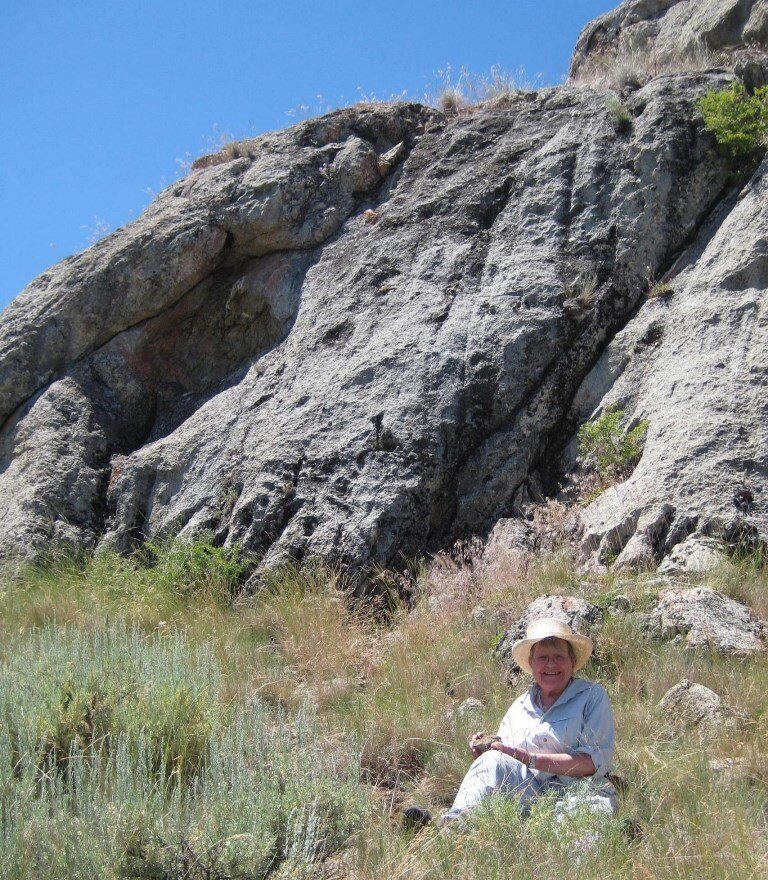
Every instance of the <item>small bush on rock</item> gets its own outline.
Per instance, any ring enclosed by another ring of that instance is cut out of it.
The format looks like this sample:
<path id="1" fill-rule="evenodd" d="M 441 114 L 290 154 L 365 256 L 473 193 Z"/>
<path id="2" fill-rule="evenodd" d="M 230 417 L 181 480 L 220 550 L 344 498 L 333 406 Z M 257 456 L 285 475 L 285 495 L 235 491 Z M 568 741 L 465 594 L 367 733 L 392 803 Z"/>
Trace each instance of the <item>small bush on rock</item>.
<path id="1" fill-rule="evenodd" d="M 742 82 L 734 82 L 728 90 L 717 92 L 709 92 L 699 100 L 698 107 L 704 119 L 705 127 L 713 132 L 722 151 L 734 161 L 741 161 L 749 158 L 761 148 L 765 147 L 768 134 L 768 86 L 756 89 L 752 95 L 748 94 Z"/>
<path id="2" fill-rule="evenodd" d="M 648 288 L 647 297 L 649 300 L 654 299 L 667 299 L 674 295 L 674 288 L 668 283 L 661 281 L 659 282 L 651 283 Z"/>
<path id="3" fill-rule="evenodd" d="M 606 105 L 609 117 L 617 132 L 622 133 L 629 131 L 632 126 L 632 116 L 628 108 L 616 95 L 610 94 L 606 99 Z"/>
<path id="4" fill-rule="evenodd" d="M 578 432 L 578 444 L 579 454 L 585 465 L 596 470 L 605 486 L 626 475 L 637 463 L 641 455 L 648 426 L 648 421 L 644 420 L 631 430 L 625 431 L 622 425 L 622 412 L 617 406 L 610 406 L 598 418 L 582 425 Z"/>

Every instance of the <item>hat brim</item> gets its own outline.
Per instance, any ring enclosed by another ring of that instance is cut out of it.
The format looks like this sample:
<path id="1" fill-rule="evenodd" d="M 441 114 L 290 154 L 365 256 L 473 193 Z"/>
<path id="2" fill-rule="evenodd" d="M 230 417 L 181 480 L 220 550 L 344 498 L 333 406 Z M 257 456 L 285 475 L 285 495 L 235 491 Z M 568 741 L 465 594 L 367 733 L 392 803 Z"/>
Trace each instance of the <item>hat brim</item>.
<path id="1" fill-rule="evenodd" d="M 548 637 L 555 637 L 572 645 L 576 659 L 574 666 L 574 671 L 581 669 L 586 665 L 593 652 L 593 643 L 590 638 L 576 633 L 569 635 L 561 635 L 552 633 L 552 636 L 541 636 L 533 638 L 524 638 L 514 643 L 511 652 L 512 658 L 519 667 L 528 674 L 532 674 L 532 668 L 530 664 L 530 653 L 532 646 Z"/>

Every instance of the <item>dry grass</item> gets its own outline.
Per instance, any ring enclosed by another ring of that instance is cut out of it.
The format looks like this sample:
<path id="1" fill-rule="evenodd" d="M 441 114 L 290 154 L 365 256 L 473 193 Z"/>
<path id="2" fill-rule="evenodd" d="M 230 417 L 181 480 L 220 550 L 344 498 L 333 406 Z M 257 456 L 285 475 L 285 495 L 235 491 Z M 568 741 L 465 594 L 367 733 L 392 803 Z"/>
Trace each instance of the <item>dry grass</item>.
<path id="1" fill-rule="evenodd" d="M 546 801 L 528 820 L 520 816 L 512 801 L 491 802 L 466 826 L 449 835 L 428 830 L 414 837 L 400 827 L 399 807 L 416 801 L 439 813 L 450 801 L 469 761 L 465 739 L 477 728 L 493 730 L 514 696 L 490 650 L 501 620 L 515 618 L 538 594 L 574 594 L 603 605 L 619 592 L 628 595 L 635 607 L 645 608 L 657 589 L 651 577 L 581 578 L 567 549 L 550 549 L 527 559 L 513 552 L 489 566 L 474 544 L 457 553 L 440 557 L 420 571 L 415 606 L 396 606 L 388 616 L 373 616 L 353 600 L 340 572 L 323 568 L 280 570 L 254 599 L 233 604 L 211 596 L 197 603 L 194 591 L 177 591 L 151 578 L 134 559 L 84 563 L 8 584 L 3 595 L 3 646 L 38 623 L 64 620 L 76 628 L 89 628 L 87 611 L 103 621 L 123 601 L 148 633 L 164 618 L 169 632 L 183 627 L 191 644 L 207 645 L 221 667 L 220 701 L 234 710 L 261 696 L 278 705 L 287 725 L 307 730 L 309 706 L 313 732 L 310 747 L 332 766 L 360 761 L 360 795 L 373 805 L 343 850 L 322 868 L 323 876 L 429 878 L 460 876 L 475 880 L 505 877 L 562 878 L 577 868 L 583 878 L 742 878 L 763 876 L 768 853 L 768 658 L 730 658 L 647 641 L 631 616 L 608 616 L 597 639 L 600 658 L 586 671 L 609 689 L 617 721 L 617 770 L 630 783 L 618 816 L 586 847 L 589 820 L 558 826 Z M 747 719 L 737 730 L 702 744 L 696 734 L 675 735 L 658 706 L 663 693 L 685 677 L 709 686 Z M 768 572 L 760 556 L 726 563 L 701 581 L 750 604 L 762 616 L 768 616 Z M 550 533 L 566 532 L 567 511 L 559 506 L 539 514 Z M 710 759 L 736 759 L 731 775 L 712 771 Z M 469 696 L 481 703 L 473 713 L 456 711 Z M 638 822 L 643 835 L 633 838 L 624 831 Z M 125 592 L 125 578 L 132 577 L 133 599 Z M 478 605 L 490 612 L 472 616 Z"/>
<path id="2" fill-rule="evenodd" d="M 649 300 L 658 299 L 666 300 L 673 296 L 675 291 L 671 284 L 661 281 L 649 284 L 648 290 L 646 295 Z"/>
<path id="3" fill-rule="evenodd" d="M 653 50 L 649 51 L 646 47 L 624 47 L 617 53 L 607 58 L 599 58 L 589 65 L 583 67 L 571 82 L 576 85 L 584 85 L 607 90 L 614 90 L 620 92 L 641 87 L 657 76 L 687 72 L 703 71 L 727 65 L 728 61 L 721 53 L 714 52 L 700 42 L 684 51 L 660 54 Z"/>
<path id="4" fill-rule="evenodd" d="M 275 694 L 284 691 L 284 701 L 293 708 L 309 694 L 320 708 L 341 696 L 349 694 L 366 678 L 376 659 L 370 634 L 374 623 L 362 613 L 353 611 L 350 590 L 339 571 L 324 569 L 298 570 L 290 566 L 273 575 L 271 584 L 251 603 L 243 609 L 251 627 L 276 650 L 285 666 L 278 687 L 270 690 L 268 682 L 259 685 L 260 691 Z"/>
<path id="5" fill-rule="evenodd" d="M 537 78 L 530 79 L 522 67 L 511 73 L 496 66 L 492 67 L 488 75 L 472 73 L 465 67 L 461 67 L 457 75 L 449 65 L 445 69 L 437 70 L 437 85 L 427 89 L 421 99 L 422 103 L 433 106 L 450 115 L 458 115 L 482 107 L 501 109 L 516 101 L 522 93 L 534 91 L 542 86 Z"/>
<path id="6" fill-rule="evenodd" d="M 579 858 L 584 877 L 759 877 L 768 855 L 766 760 L 768 750 L 767 661 L 762 657 L 751 660 L 688 652 L 680 645 L 648 643 L 631 617 L 608 617 L 599 638 L 600 660 L 587 674 L 599 677 L 610 692 L 616 713 L 618 738 L 617 769 L 630 782 L 616 826 L 611 825 L 593 852 Z M 388 820 L 373 824 L 356 850 L 353 862 L 356 877 L 380 876 L 426 878 L 441 876 L 557 878 L 572 869 L 573 837 L 554 838 L 545 816 L 534 830 L 501 804 L 452 837 L 426 832 L 413 839 L 397 833 Z M 541 592 L 569 592 L 602 602 L 619 592 L 628 594 L 636 607 L 646 606 L 654 591 L 651 577 L 617 580 L 610 577 L 582 585 L 567 552 L 547 554 L 522 573 L 517 565 L 513 583 L 487 582 L 481 568 L 452 567 L 443 560 L 426 577 L 438 575 L 441 593 L 449 592 L 453 575 L 468 599 L 463 611 L 455 598 L 441 627 L 440 642 L 458 636 L 465 607 L 476 602 L 509 601 L 519 606 Z M 658 704 L 663 694 L 685 677 L 715 689 L 725 701 L 751 719 L 744 726 L 702 746 L 696 735 L 673 735 Z M 412 799 L 442 810 L 468 764 L 461 735 L 433 754 L 409 790 Z M 721 572 L 709 575 L 713 585 L 759 604 L 765 604 L 764 571 L 753 563 L 730 563 Z M 499 718 L 512 695 L 500 689 L 485 692 L 487 727 L 493 727 L 493 705 Z M 437 612 L 421 608 L 422 629 L 411 629 L 408 638 L 418 641 L 438 623 Z M 709 759 L 737 757 L 737 771 L 727 778 L 709 768 Z M 642 826 L 642 836 L 634 840 L 619 830 L 628 824 Z M 400 679 L 396 687 L 409 691 L 418 684 Z M 435 674 L 449 660 L 436 654 Z M 464 664 L 471 664 L 471 652 L 464 646 Z M 504 838 L 498 836 L 499 820 L 504 821 Z M 720 833 L 725 824 L 730 830 L 725 840 Z"/>

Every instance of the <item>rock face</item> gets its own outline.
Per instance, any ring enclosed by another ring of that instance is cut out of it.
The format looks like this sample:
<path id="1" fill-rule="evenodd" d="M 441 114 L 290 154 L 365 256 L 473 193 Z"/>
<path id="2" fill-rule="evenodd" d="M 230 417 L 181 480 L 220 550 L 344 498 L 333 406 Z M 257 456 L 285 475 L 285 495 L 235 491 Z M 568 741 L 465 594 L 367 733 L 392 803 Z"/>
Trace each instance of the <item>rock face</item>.
<path id="1" fill-rule="evenodd" d="M 524 519 L 503 517 L 496 524 L 491 531 L 483 550 L 481 561 L 487 577 L 496 579 L 500 582 L 511 580 L 525 572 L 533 556 L 535 548 L 535 539 L 530 526 Z"/>
<path id="2" fill-rule="evenodd" d="M 672 66 L 682 70 L 693 64 L 713 66 L 729 58 L 751 70 L 766 68 L 765 44 L 768 40 L 768 3 L 764 0 L 627 0 L 618 7 L 588 24 L 579 37 L 571 63 L 570 76 L 576 79 L 610 67 L 630 55 L 644 55 L 650 64 L 662 69 Z"/>
<path id="3" fill-rule="evenodd" d="M 726 705 L 717 693 L 704 686 L 685 679 L 667 692 L 660 702 L 660 707 L 667 717 L 669 730 L 678 734 L 684 734 L 692 730 L 703 740 L 717 735 L 738 725 L 738 715 Z"/>
<path id="4" fill-rule="evenodd" d="M 584 513 L 586 549 L 604 560 L 617 557 L 618 566 L 651 567 L 693 532 L 735 544 L 767 535 L 768 402 L 763 391 L 768 375 L 768 318 L 765 295 L 768 284 L 768 160 L 764 162 L 734 202 L 721 205 L 690 248 L 666 275 L 674 292 L 669 298 L 649 300 L 608 346 L 575 396 L 573 420 L 583 419 L 598 398 L 600 410 L 614 403 L 622 409 L 630 423 L 645 418 L 649 425 L 642 460 L 628 480 L 604 493 Z"/>
<path id="5" fill-rule="evenodd" d="M 713 569 L 720 565 L 725 557 L 725 549 L 722 543 L 714 539 L 692 535 L 673 548 L 669 555 L 659 567 L 657 572 L 661 575 L 699 574 Z"/>
<path id="6" fill-rule="evenodd" d="M 684 590 L 669 589 L 661 592 L 654 608 L 643 618 L 649 634 L 665 640 L 684 635 L 686 647 L 693 649 L 709 649 L 728 654 L 746 655 L 764 651 L 766 647 L 766 624 L 754 616 L 747 607 L 711 589 L 700 587 Z"/>
<path id="7" fill-rule="evenodd" d="M 737 198 L 730 191 L 729 169 L 698 115 L 695 103 L 706 90 L 726 88 L 732 75 L 716 71 L 659 77 L 629 97 L 630 127 L 618 126 L 605 92 L 573 87 L 512 94 L 505 101 L 451 118 L 414 104 L 352 108 L 230 148 L 206 160 L 160 196 L 142 218 L 39 277 L 0 317 L 0 553 L 34 555 L 53 541 L 125 551 L 145 538 L 205 532 L 263 555 L 263 564 L 321 556 L 352 566 L 389 565 L 490 529 L 544 487 L 551 491 L 568 463 L 561 454 L 579 423 L 612 402 L 650 423 L 645 454 L 631 479 L 600 497 L 584 514 L 584 549 L 599 561 L 619 554 L 625 564 L 655 563 L 690 533 L 756 538 L 767 535 L 764 293 L 767 276 L 765 167 Z M 672 273 L 675 291 L 670 301 L 643 302 L 651 280 Z"/>

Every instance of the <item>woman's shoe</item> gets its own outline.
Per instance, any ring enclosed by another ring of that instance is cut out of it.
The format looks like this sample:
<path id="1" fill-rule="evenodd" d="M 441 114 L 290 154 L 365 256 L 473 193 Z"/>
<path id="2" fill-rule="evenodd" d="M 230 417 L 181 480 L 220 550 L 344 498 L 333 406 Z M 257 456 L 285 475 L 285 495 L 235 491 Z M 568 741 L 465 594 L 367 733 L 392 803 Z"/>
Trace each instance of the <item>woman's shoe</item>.
<path id="1" fill-rule="evenodd" d="M 424 828 L 432 822 L 432 814 L 425 808 L 416 805 L 412 805 L 404 809 L 402 813 L 403 820 L 403 824 L 406 829 L 415 831 Z"/>

